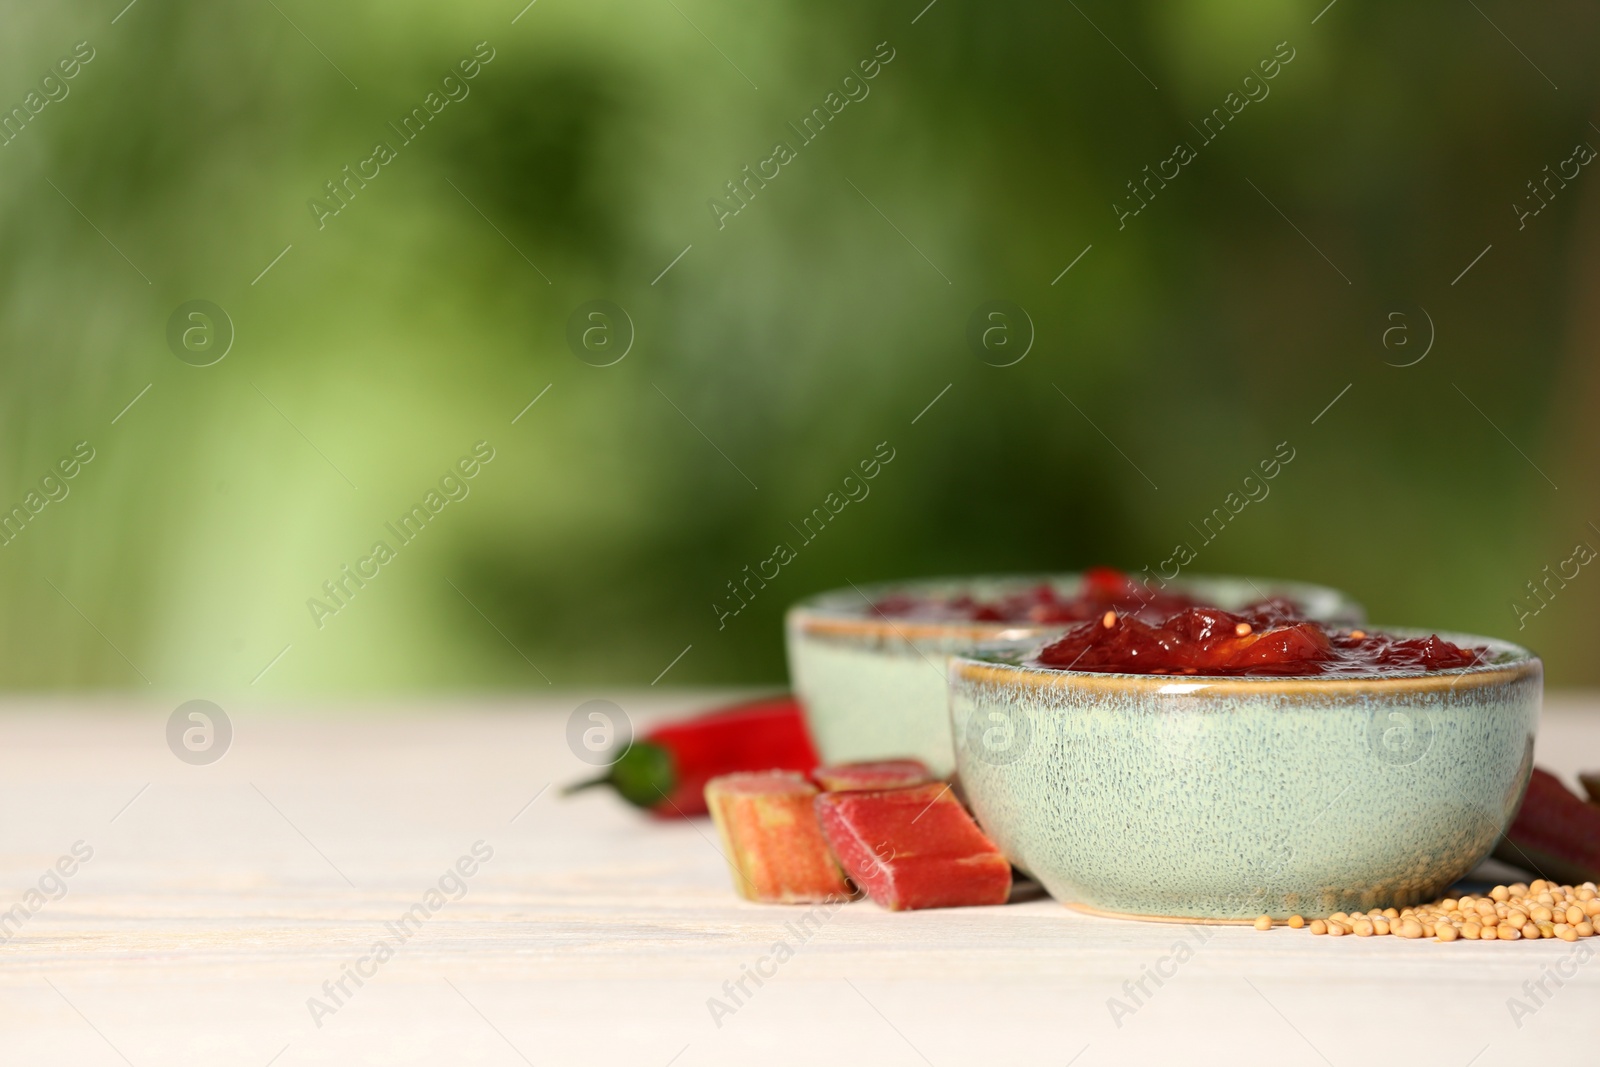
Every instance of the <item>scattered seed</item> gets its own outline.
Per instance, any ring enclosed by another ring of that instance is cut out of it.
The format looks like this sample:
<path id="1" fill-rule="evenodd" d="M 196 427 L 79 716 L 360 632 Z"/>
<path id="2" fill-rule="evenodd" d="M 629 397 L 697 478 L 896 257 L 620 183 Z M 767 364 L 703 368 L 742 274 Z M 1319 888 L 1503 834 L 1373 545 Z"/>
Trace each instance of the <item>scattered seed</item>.
<path id="1" fill-rule="evenodd" d="M 1272 929 L 1273 925 L 1273 920 L 1269 915 L 1263 914 L 1254 921 L 1254 929 L 1264 931 Z"/>
<path id="2" fill-rule="evenodd" d="M 1295 930 L 1308 926 L 1313 934 L 1369 936 L 1397 936 L 1408 939 L 1511 941 L 1556 938 L 1571 941 L 1594 936 L 1600 921 L 1600 893 L 1592 882 L 1573 887 L 1538 879 L 1532 883 L 1495 886 L 1487 895 L 1466 894 L 1399 909 L 1336 912 L 1326 920 L 1292 916 L 1286 924 Z M 1265 915 L 1255 921 L 1257 929 L 1268 930 L 1275 924 Z"/>

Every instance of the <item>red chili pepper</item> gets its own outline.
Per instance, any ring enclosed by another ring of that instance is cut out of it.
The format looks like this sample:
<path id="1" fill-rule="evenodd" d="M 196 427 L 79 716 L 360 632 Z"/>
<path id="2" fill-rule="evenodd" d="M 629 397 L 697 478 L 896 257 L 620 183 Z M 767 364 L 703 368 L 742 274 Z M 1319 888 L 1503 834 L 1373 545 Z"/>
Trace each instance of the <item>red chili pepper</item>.
<path id="1" fill-rule="evenodd" d="M 654 728 L 635 740 L 604 776 L 567 788 L 565 794 L 599 784 L 609 784 L 628 802 L 666 818 L 707 814 L 704 785 L 718 775 L 744 771 L 787 770 L 809 774 L 820 762 L 808 734 L 799 703 L 790 696 L 748 702 Z"/>

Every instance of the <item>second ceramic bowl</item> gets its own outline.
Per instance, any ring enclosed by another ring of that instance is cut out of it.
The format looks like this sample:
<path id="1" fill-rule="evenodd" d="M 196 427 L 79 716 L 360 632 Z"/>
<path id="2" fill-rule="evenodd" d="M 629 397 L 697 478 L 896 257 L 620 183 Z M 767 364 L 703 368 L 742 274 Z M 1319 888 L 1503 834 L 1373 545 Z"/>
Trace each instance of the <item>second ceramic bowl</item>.
<path id="1" fill-rule="evenodd" d="M 996 639 L 1029 639 L 1061 631 L 1065 625 L 887 616 L 874 607 L 895 594 L 933 601 L 965 594 L 987 601 L 1049 584 L 1064 598 L 1077 594 L 1082 582 L 1079 574 L 969 577 L 877 584 L 832 591 L 803 600 L 790 609 L 785 620 L 790 680 L 806 711 L 807 721 L 822 758 L 829 763 L 908 757 L 920 758 L 939 776 L 948 776 L 956 767 L 950 732 L 946 667 L 949 656 Z M 1353 626 L 1365 621 L 1361 606 L 1342 593 L 1327 587 L 1268 579 L 1196 576 L 1176 579 L 1168 588 L 1218 607 L 1234 609 L 1266 597 L 1284 597 L 1297 603 L 1308 616 L 1334 625 Z"/>
<path id="2" fill-rule="evenodd" d="M 1465 670 L 1355 677 L 1183 677 L 1062 671 L 1023 665 L 1037 643 L 997 646 L 950 662 L 951 710 L 962 788 L 981 824 L 1014 864 L 1032 873 L 1058 900 L 1090 911 L 1154 919 L 1245 921 L 1264 913 L 1282 918 L 1410 904 L 1437 896 L 1487 854 L 1513 815 L 1530 775 L 1542 690 L 1542 665 L 1523 648 L 1489 639 L 1443 634 L 1458 645 L 1490 647 L 1488 662 Z"/>

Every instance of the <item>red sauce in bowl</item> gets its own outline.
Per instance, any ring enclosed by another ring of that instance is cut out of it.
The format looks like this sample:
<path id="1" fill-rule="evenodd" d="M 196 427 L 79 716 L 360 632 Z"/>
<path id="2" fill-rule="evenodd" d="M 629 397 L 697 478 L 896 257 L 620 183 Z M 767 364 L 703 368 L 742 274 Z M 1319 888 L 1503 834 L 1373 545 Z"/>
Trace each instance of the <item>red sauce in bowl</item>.
<path id="1" fill-rule="evenodd" d="M 940 597 L 902 593 L 887 595 L 872 606 L 876 613 L 891 617 L 1010 623 L 1069 623 L 1101 618 L 1108 610 L 1158 623 L 1185 608 L 1200 606 L 1198 601 L 1180 594 L 1155 591 L 1141 586 L 1123 572 L 1103 567 L 1085 571 L 1078 593 L 1065 596 L 1047 582 L 989 599 L 980 599 L 968 594 Z"/>
<path id="2" fill-rule="evenodd" d="M 1166 675 L 1238 676 L 1243 675 L 1374 675 L 1462 669 L 1487 662 L 1491 653 L 1487 647 L 1462 648 L 1440 637 L 1406 638 L 1360 630 L 1334 631 L 1298 613 L 1292 605 L 1282 601 L 1268 601 L 1233 612 L 1207 607 L 1186 607 L 1159 621 L 1108 609 L 1100 618 L 1077 624 L 1038 652 L 1029 665 L 1078 671 Z"/>

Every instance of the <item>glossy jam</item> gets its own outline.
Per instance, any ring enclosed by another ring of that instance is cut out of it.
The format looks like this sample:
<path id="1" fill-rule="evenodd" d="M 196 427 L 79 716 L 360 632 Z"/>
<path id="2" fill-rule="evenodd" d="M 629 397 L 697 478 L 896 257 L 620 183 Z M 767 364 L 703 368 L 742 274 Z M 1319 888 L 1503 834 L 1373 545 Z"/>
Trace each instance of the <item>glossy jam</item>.
<path id="1" fill-rule="evenodd" d="M 1030 665 L 1079 671 L 1168 675 L 1240 676 L 1377 675 L 1462 669 L 1489 661 L 1490 651 L 1487 647 L 1462 648 L 1435 635 L 1424 638 L 1402 638 L 1380 633 L 1331 630 L 1299 614 L 1287 601 L 1266 601 L 1234 613 L 1206 607 L 1187 607 L 1160 621 L 1108 611 L 1098 619 L 1077 624 L 1039 651 Z"/>
<path id="2" fill-rule="evenodd" d="M 1066 597 L 1046 582 L 992 599 L 979 599 L 965 593 L 949 597 L 933 597 L 904 593 L 888 595 L 873 605 L 875 612 L 884 616 L 984 622 L 1026 623 L 1067 623 L 1101 618 L 1108 609 L 1157 623 L 1185 608 L 1198 606 L 1198 602 L 1182 595 L 1154 591 L 1139 585 L 1120 570 L 1096 568 L 1084 572 L 1079 592 Z"/>

